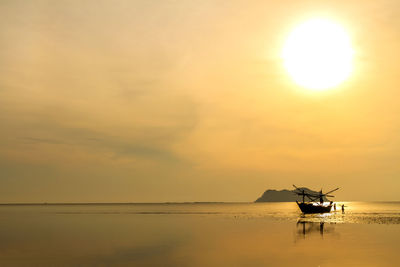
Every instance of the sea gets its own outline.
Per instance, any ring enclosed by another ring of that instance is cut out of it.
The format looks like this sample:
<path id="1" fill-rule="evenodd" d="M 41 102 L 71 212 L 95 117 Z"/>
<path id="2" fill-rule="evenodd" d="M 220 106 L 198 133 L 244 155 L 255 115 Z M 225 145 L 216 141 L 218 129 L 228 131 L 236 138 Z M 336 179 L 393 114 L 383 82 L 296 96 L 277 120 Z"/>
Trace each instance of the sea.
<path id="1" fill-rule="evenodd" d="M 400 266 L 400 202 L 345 202 L 337 203 L 337 210 L 327 214 L 302 215 L 295 203 L 162 203 L 90 204 L 52 204 L 0 205 L 0 266 L 308 266 Z M 341 205 L 345 205 L 345 209 L 342 213 Z"/>

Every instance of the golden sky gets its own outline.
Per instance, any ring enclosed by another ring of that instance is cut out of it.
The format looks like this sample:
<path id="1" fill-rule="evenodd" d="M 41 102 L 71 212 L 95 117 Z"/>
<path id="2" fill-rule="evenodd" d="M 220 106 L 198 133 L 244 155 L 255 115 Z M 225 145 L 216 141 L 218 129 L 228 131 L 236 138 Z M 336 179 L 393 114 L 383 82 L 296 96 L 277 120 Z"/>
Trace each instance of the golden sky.
<path id="1" fill-rule="evenodd" d="M 103 1 L 99 0 L 67 1 L 33 1 L 1 0 L 0 9 L 0 202 L 84 202 L 226 201 L 253 201 L 267 188 L 278 189 L 291 188 L 292 183 L 316 189 L 342 187 L 336 194 L 338 200 L 399 200 L 400 150 L 400 51 L 400 4 L 396 1 L 206 1 Z M 320 92 L 309 91 L 296 85 L 283 67 L 281 53 L 287 35 L 302 21 L 317 16 L 341 23 L 349 34 L 354 50 L 354 68 L 350 78 L 336 88 Z"/>

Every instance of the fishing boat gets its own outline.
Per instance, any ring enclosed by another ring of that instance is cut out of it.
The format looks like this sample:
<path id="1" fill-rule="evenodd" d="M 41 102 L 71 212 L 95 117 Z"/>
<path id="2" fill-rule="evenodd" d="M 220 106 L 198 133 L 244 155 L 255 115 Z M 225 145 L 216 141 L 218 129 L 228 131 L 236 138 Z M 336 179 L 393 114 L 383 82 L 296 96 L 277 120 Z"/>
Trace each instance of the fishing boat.
<path id="1" fill-rule="evenodd" d="M 293 185 L 295 189 L 293 192 L 298 195 L 303 197 L 302 198 L 302 202 L 300 202 L 296 200 L 296 202 L 302 212 L 306 214 L 317 213 L 328 213 L 331 211 L 333 204 L 334 206 L 333 201 L 328 202 L 324 202 L 324 197 L 335 197 L 332 195 L 328 195 L 331 193 L 339 189 L 340 188 L 337 188 L 326 193 L 323 193 L 321 188 L 318 194 L 306 192 L 303 188 L 298 188 L 297 186 Z M 307 203 L 304 198 L 308 198 L 309 200 Z M 319 199 L 319 203 L 315 201 Z"/>

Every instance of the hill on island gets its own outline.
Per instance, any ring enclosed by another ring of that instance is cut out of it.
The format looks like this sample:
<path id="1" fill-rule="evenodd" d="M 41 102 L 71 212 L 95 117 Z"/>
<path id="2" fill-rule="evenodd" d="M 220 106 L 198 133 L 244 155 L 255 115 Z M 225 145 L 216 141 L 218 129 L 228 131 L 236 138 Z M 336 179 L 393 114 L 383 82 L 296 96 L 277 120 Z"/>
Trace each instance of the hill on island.
<path id="1" fill-rule="evenodd" d="M 284 190 L 273 190 L 269 189 L 264 192 L 262 196 L 258 198 L 255 202 L 295 202 L 296 200 L 301 201 L 302 201 L 302 196 L 298 196 L 298 195 L 294 193 L 294 190 L 282 189 Z M 304 189 L 306 193 L 314 194 L 318 194 L 319 192 L 314 191 L 304 187 L 299 189 Z M 325 197 L 323 197 L 324 201 L 331 201 Z M 310 200 L 306 198 L 306 201 Z"/>

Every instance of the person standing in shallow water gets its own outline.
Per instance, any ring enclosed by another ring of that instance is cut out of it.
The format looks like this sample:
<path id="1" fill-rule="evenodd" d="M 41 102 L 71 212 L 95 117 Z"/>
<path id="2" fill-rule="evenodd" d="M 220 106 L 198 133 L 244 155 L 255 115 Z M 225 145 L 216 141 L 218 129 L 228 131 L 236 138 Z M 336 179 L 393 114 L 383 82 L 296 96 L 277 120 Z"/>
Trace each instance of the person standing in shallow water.
<path id="1" fill-rule="evenodd" d="M 342 213 L 344 213 L 344 204 L 342 204 Z"/>

